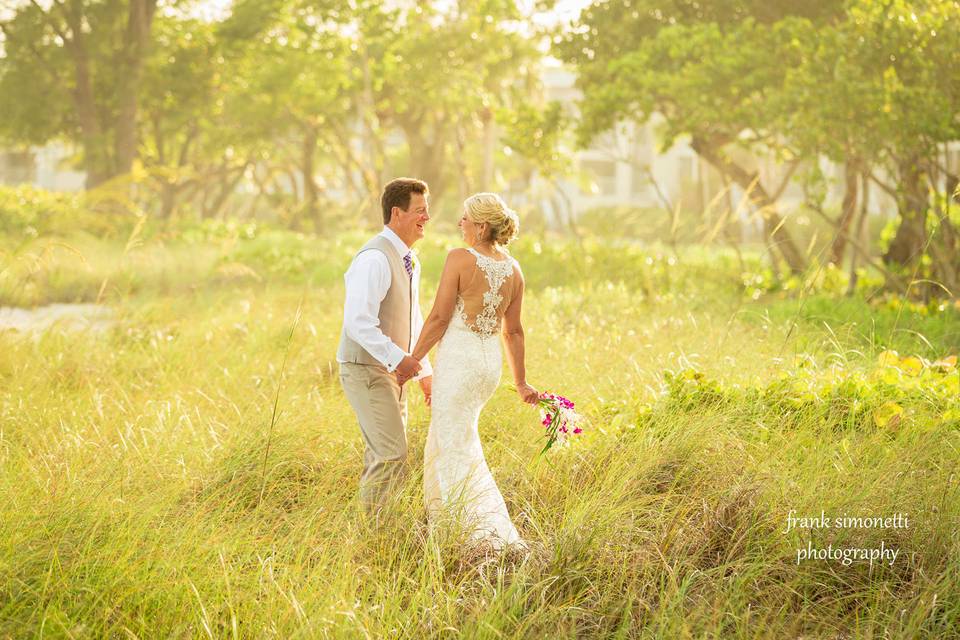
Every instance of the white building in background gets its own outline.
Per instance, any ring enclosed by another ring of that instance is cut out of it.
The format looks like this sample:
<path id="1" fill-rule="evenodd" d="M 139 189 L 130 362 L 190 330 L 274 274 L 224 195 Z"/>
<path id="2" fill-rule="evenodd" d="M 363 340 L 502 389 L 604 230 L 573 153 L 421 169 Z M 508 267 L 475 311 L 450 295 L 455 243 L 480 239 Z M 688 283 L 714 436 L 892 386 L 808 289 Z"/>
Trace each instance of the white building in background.
<path id="1" fill-rule="evenodd" d="M 678 139 L 668 150 L 660 151 L 657 130 L 663 119 L 655 116 L 645 124 L 625 123 L 595 139 L 589 149 L 576 152 L 575 166 L 579 174 L 576 178 L 563 180 L 560 184 L 574 215 L 598 207 L 620 206 L 674 208 L 690 211 L 702 211 L 725 187 L 725 181 L 719 172 L 698 156 L 685 139 Z M 542 77 L 546 101 L 560 101 L 574 113 L 582 94 L 575 86 L 576 74 L 557 63 L 546 68 Z M 764 186 L 772 194 L 788 176 L 788 167 L 769 158 L 745 158 L 748 169 L 757 171 Z M 843 167 L 824 160 L 820 165 L 828 184 L 827 204 L 834 205 L 843 198 Z M 790 179 L 777 202 L 782 212 L 789 213 L 804 202 L 803 190 L 796 180 Z M 871 210 L 894 215 L 896 203 L 883 191 L 872 184 L 870 192 Z M 736 207 L 743 196 L 743 189 L 730 184 L 730 200 Z M 742 218 L 748 218 L 751 212 L 743 210 Z"/>
<path id="2" fill-rule="evenodd" d="M 561 194 L 551 185 L 540 185 L 535 194 L 524 193 L 531 185 L 514 185 L 512 198 L 519 200 L 530 198 L 557 222 L 598 207 L 679 208 L 685 211 L 701 211 L 725 187 L 723 178 L 694 152 L 682 138 L 661 153 L 656 131 L 660 122 L 656 117 L 644 124 L 626 123 L 598 137 L 589 148 L 575 152 L 573 175 L 557 181 Z M 76 191 L 84 188 L 85 173 L 71 168 L 72 149 L 61 143 L 26 150 L 0 150 L 0 185 L 28 184 L 55 191 Z M 562 102 L 573 113 L 582 94 L 575 86 L 576 75 L 555 61 L 543 67 L 542 78 L 545 100 Z M 756 164 L 747 168 L 759 172 L 763 185 L 770 191 L 776 190 L 786 175 L 787 167 L 770 159 L 744 158 Z M 829 183 L 828 204 L 835 206 L 843 196 L 843 167 L 824 161 L 820 165 Z M 803 191 L 794 179 L 788 183 L 777 203 L 784 214 L 790 213 L 803 202 Z M 869 193 L 871 210 L 893 216 L 896 207 L 889 195 L 874 185 Z M 953 173 L 960 173 L 960 145 L 953 144 L 944 160 Z M 730 200 L 736 207 L 744 192 L 734 184 L 730 189 Z M 741 214 L 745 220 L 752 213 L 744 209 Z M 403 144 L 402 136 L 395 143 Z"/>
<path id="3" fill-rule="evenodd" d="M 665 199 L 675 205 L 687 189 L 697 181 L 697 156 L 688 145 L 678 143 L 664 153 L 657 153 L 654 131 L 656 122 L 643 125 L 626 123 L 596 138 L 589 149 L 576 152 L 575 168 L 580 173 L 576 178 L 563 180 L 561 185 L 575 213 L 598 207 L 624 205 L 643 207 L 663 207 Z M 558 101 L 573 112 L 582 95 L 575 86 L 576 76 L 572 71 L 558 65 L 545 67 L 542 77 L 546 101 Z"/>
<path id="4" fill-rule="evenodd" d="M 13 186 L 27 184 L 53 191 L 78 191 L 83 189 L 86 176 L 85 172 L 77 171 L 69 166 L 69 160 L 72 155 L 70 149 L 61 143 L 54 142 L 42 147 L 34 147 L 24 150 L 0 150 L 0 184 Z"/>

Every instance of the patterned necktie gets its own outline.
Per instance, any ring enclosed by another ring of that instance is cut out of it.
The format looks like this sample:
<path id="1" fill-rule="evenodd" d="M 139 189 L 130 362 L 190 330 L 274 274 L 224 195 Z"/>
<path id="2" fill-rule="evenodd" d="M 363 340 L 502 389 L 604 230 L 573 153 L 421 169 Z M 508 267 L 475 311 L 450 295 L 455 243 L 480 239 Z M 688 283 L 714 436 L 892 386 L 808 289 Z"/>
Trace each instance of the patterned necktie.
<path id="1" fill-rule="evenodd" d="M 412 255 L 409 251 L 403 258 L 404 266 L 409 277 L 412 278 L 413 269 L 412 266 Z"/>

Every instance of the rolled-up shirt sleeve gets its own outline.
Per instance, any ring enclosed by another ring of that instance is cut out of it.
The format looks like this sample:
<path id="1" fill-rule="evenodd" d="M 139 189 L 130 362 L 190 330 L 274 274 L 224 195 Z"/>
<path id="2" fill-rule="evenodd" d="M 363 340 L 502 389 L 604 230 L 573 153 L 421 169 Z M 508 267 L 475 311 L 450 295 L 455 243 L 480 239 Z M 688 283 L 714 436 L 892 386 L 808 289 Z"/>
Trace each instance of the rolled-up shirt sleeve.
<path id="1" fill-rule="evenodd" d="M 353 264 L 344 276 L 346 292 L 344 308 L 344 325 L 346 334 L 386 367 L 388 371 L 393 372 L 405 356 L 405 352 L 380 330 L 379 308 L 389 289 L 391 278 L 389 265 L 383 253 L 377 250 L 367 250 L 358 255 Z"/>

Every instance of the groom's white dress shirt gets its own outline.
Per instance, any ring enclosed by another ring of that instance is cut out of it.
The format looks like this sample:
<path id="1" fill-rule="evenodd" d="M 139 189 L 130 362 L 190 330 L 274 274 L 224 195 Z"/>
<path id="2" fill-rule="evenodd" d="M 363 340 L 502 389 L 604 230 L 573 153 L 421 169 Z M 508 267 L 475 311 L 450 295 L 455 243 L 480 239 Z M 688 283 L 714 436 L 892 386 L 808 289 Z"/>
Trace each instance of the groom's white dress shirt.
<path id="1" fill-rule="evenodd" d="M 372 356 L 384 365 L 389 372 L 393 372 L 407 353 L 389 339 L 379 328 L 379 305 L 388 292 L 391 281 L 391 272 L 387 258 L 379 249 L 360 252 L 344 275 L 346 291 L 344 310 L 344 325 L 347 336 L 361 346 Z M 393 230 L 385 226 L 379 235 L 389 240 L 402 258 L 409 252 L 412 258 L 412 290 L 411 349 L 417 343 L 424 321 L 419 305 L 420 264 L 415 255 Z M 432 368 L 426 355 L 420 362 L 422 368 L 414 380 L 432 375 Z"/>

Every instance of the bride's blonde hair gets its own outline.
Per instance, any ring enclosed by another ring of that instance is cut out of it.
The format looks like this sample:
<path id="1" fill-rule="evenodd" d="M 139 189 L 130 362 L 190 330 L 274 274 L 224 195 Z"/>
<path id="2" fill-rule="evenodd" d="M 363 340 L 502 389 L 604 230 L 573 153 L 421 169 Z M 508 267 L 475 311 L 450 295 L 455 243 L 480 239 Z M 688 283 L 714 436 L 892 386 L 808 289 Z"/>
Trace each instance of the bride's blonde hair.
<path id="1" fill-rule="evenodd" d="M 478 224 L 487 224 L 491 231 L 491 236 L 489 240 L 499 245 L 506 245 L 518 236 L 519 224 L 519 218 L 516 212 L 509 208 L 500 196 L 493 193 L 484 192 L 472 195 L 464 201 L 465 212 L 470 220 Z"/>

